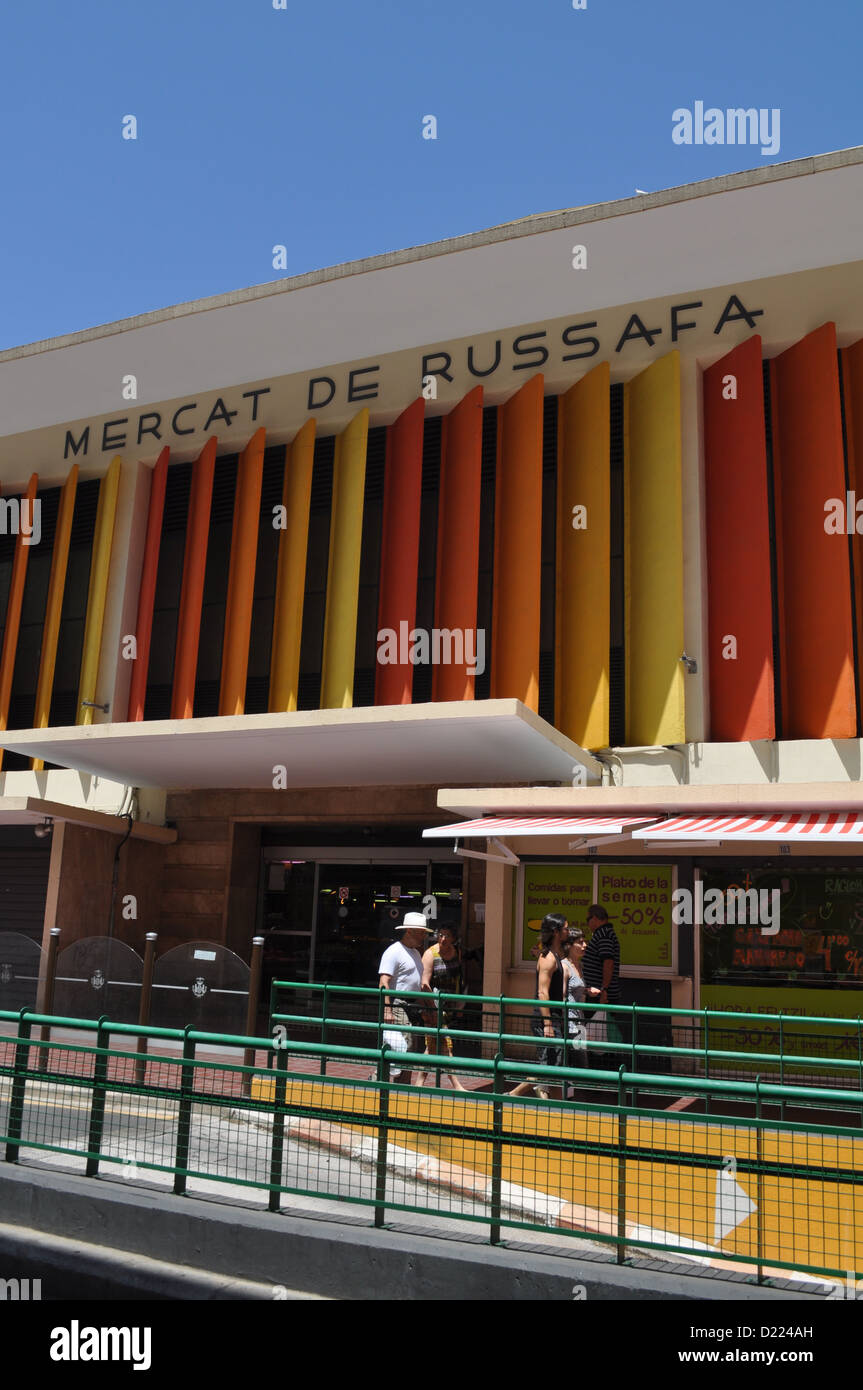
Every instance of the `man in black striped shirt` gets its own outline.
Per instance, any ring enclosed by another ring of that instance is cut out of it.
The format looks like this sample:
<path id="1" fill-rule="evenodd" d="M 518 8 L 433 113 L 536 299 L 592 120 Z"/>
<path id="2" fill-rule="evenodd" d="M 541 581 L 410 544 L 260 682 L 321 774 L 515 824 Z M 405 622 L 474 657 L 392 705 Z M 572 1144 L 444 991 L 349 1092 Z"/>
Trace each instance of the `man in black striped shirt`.
<path id="1" fill-rule="evenodd" d="M 600 904 L 592 904 L 588 910 L 587 923 L 591 936 L 581 962 L 581 970 L 586 986 L 601 989 L 598 1005 L 620 1004 L 620 943 L 605 909 Z M 607 1041 L 612 1042 L 630 1041 L 629 1015 L 613 1013 L 607 1015 Z M 617 1070 L 623 1063 L 629 1070 L 630 1058 L 620 1051 L 604 1054 L 597 1049 L 589 1064 L 599 1069 Z"/>

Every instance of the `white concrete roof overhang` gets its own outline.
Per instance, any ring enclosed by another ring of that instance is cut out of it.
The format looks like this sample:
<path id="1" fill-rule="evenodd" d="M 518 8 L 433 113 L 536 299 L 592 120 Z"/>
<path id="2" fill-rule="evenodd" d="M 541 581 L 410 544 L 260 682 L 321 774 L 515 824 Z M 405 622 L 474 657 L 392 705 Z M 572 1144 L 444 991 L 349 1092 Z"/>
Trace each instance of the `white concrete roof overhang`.
<path id="1" fill-rule="evenodd" d="M 3 732 L 5 749 L 135 786 L 184 789 L 274 788 L 275 768 L 284 767 L 286 787 L 316 787 L 438 784 L 442 778 L 523 783 L 540 780 L 571 782 L 574 765 L 586 767 L 588 778 L 598 778 L 602 770 L 593 757 L 513 698 L 486 701 L 378 707 L 143 722 Z"/>
<path id="2" fill-rule="evenodd" d="M 34 797 L 0 796 L 0 827 L 11 825 L 41 824 L 46 819 L 65 822 L 124 836 L 128 827 L 127 818 Z M 161 843 L 174 843 L 177 838 L 177 830 L 132 820 L 132 838 Z"/>

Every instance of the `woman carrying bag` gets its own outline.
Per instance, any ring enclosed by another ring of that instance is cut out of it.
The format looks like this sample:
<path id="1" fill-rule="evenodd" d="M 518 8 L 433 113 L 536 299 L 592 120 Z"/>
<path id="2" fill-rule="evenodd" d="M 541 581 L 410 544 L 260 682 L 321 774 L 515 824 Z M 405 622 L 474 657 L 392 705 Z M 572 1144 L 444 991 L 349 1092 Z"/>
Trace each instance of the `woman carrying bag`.
<path id="1" fill-rule="evenodd" d="M 562 942 L 562 958 L 569 1043 L 565 1053 L 568 1066 L 590 1066 L 587 1044 L 587 1017 L 584 1011 L 578 1007 L 588 998 L 598 998 L 601 990 L 586 985 L 579 967 L 587 945 L 583 932 L 578 928 L 570 928 L 568 937 Z M 565 1088 L 566 1098 L 573 1098 L 574 1088 Z"/>

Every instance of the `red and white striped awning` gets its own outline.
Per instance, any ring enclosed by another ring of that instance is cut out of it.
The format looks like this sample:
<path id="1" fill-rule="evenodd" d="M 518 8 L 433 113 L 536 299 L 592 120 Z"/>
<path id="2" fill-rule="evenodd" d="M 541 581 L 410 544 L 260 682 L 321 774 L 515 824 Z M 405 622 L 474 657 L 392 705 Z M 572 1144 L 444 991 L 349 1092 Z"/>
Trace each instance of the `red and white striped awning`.
<path id="1" fill-rule="evenodd" d="M 655 821 L 655 814 L 635 816 L 603 816 L 599 815 L 576 817 L 551 816 L 539 817 L 504 817 L 492 816 L 425 829 L 423 838 L 471 838 L 476 837 L 493 838 L 539 836 L 573 836 L 619 834 L 630 831 L 634 827 Z"/>
<path id="2" fill-rule="evenodd" d="M 706 816 L 675 817 L 632 832 L 635 839 L 668 841 L 679 840 L 782 841 L 802 841 L 814 844 L 831 843 L 863 843 L 863 816 L 848 812 L 777 812 L 766 815 Z"/>

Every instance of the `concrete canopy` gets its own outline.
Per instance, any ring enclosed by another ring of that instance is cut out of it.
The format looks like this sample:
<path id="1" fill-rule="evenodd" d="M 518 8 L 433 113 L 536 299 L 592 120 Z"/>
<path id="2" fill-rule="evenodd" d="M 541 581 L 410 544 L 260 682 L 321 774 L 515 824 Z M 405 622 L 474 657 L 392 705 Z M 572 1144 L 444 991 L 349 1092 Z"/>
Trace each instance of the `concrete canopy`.
<path id="1" fill-rule="evenodd" d="M 596 760 L 515 699 L 362 708 L 84 726 L 3 732 L 4 749 L 135 786 L 183 789 L 364 786 L 432 784 L 443 780 L 511 783 L 544 781 L 571 784 L 574 766 L 584 767 L 588 781 L 598 780 L 601 770 Z"/>

